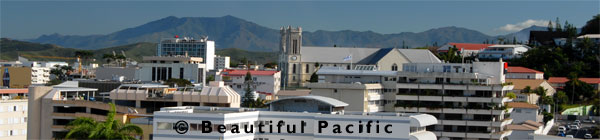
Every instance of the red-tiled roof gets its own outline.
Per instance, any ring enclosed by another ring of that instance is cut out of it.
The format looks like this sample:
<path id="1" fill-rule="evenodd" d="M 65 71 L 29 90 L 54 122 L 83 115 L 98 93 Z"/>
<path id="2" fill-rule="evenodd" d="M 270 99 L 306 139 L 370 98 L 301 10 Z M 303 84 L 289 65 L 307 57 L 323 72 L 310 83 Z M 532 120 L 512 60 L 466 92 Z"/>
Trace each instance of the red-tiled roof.
<path id="1" fill-rule="evenodd" d="M 0 94 L 9 94 L 24 93 L 28 93 L 28 89 L 26 88 L 22 88 L 24 89 L 0 89 Z"/>
<path id="2" fill-rule="evenodd" d="M 551 83 L 565 83 L 569 81 L 569 79 L 565 77 L 549 77 L 548 82 Z M 600 83 L 600 78 L 579 78 L 579 80 L 589 84 L 596 84 Z"/>
<path id="3" fill-rule="evenodd" d="M 524 108 L 536 109 L 540 108 L 536 105 L 523 102 L 509 102 L 508 101 L 507 106 L 514 108 Z"/>
<path id="4" fill-rule="evenodd" d="M 509 73 L 543 73 L 543 72 L 527 68 L 518 66 L 511 66 L 507 67 L 508 74 Z"/>
<path id="5" fill-rule="evenodd" d="M 243 70 L 231 69 L 227 69 L 222 72 L 223 76 L 245 76 L 249 71 L 253 76 L 256 75 L 266 76 L 269 75 L 273 75 L 279 71 L 260 70 Z"/>
<path id="6" fill-rule="evenodd" d="M 482 44 L 466 43 L 448 43 L 449 45 L 456 46 L 458 50 L 464 49 L 465 50 L 481 50 L 489 47 L 490 46 L 495 45 L 493 44 Z"/>

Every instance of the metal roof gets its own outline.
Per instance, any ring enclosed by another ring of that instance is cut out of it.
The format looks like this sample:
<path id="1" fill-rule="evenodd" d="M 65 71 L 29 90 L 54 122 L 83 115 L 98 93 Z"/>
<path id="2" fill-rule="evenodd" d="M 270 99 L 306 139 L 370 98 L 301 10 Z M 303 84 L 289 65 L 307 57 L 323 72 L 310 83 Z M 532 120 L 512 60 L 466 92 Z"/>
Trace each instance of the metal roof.
<path id="1" fill-rule="evenodd" d="M 360 75 L 379 76 L 395 76 L 397 75 L 397 71 L 383 71 L 363 70 L 348 70 L 338 67 L 324 67 L 320 69 L 317 72 L 318 75 Z"/>
<path id="2" fill-rule="evenodd" d="M 335 63 L 349 63 L 351 62 L 357 64 L 372 64 L 376 63 L 382 59 L 386 55 L 395 48 L 361 48 L 339 47 L 325 47 L 307 46 L 303 46 L 301 50 L 302 55 L 301 60 L 303 62 Z M 441 63 L 441 61 L 432 53 L 428 50 L 424 49 L 398 49 L 402 55 L 406 57 L 411 63 Z M 352 61 L 343 61 L 345 57 L 350 56 L 348 55 L 352 55 Z"/>
<path id="3" fill-rule="evenodd" d="M 270 104 L 272 103 L 281 101 L 286 100 L 302 99 L 309 100 L 315 100 L 320 101 L 324 103 L 326 103 L 335 107 L 341 107 L 348 106 L 348 104 L 344 102 L 340 101 L 339 100 L 327 97 L 319 96 L 310 95 L 306 96 L 300 96 L 288 97 L 275 100 L 271 102 L 265 104 Z"/>
<path id="4" fill-rule="evenodd" d="M 432 53 L 428 50 L 424 49 L 398 49 L 401 53 L 403 55 L 412 63 L 440 63 L 443 62 L 439 59 Z"/>
<path id="5" fill-rule="evenodd" d="M 125 84 L 121 85 L 121 87 L 125 86 L 130 87 L 145 88 L 166 88 L 170 87 L 168 85 L 154 84 Z"/>

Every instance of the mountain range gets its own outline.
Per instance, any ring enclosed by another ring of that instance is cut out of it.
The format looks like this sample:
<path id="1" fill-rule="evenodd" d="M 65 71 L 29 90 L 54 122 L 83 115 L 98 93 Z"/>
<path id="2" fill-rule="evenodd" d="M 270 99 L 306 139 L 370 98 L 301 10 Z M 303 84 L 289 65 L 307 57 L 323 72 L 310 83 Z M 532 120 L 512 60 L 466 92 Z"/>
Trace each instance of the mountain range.
<path id="1" fill-rule="evenodd" d="M 176 35 L 193 37 L 198 38 L 202 36 L 208 36 L 210 40 L 215 40 L 217 49 L 234 48 L 255 51 L 277 51 L 278 47 L 280 34 L 278 30 L 265 27 L 249 21 L 228 15 L 221 17 L 177 17 L 171 16 L 150 22 L 139 26 L 126 29 L 103 35 L 63 35 L 57 34 L 43 35 L 35 39 L 25 40 L 32 42 L 54 44 L 70 48 L 94 50 L 116 46 L 131 44 L 142 42 L 150 42 L 157 43 L 162 38 L 172 37 Z M 450 42 L 473 43 L 481 43 L 486 40 L 494 40 L 499 37 L 503 37 L 509 39 L 515 37 L 520 41 L 526 41 L 530 30 L 546 30 L 542 27 L 534 26 L 515 33 L 501 36 L 490 36 L 477 31 L 465 28 L 452 26 L 432 29 L 422 32 L 415 33 L 411 32 L 406 32 L 390 34 L 382 34 L 370 31 L 354 31 L 350 30 L 334 31 L 317 30 L 313 32 L 303 31 L 303 45 L 308 46 L 328 46 L 369 47 L 401 47 L 403 44 L 410 47 L 421 47 L 427 45 L 431 45 L 435 43 L 441 45 Z"/>

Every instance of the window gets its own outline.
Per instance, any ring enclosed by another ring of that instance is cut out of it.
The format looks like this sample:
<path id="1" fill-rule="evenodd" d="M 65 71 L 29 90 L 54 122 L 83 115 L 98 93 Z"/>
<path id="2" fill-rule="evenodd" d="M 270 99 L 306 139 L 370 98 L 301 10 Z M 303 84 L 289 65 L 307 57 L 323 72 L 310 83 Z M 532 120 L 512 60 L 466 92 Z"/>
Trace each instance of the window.
<path id="1" fill-rule="evenodd" d="M 309 73 L 309 64 L 306 64 L 305 73 Z"/>
<path id="2" fill-rule="evenodd" d="M 451 66 L 443 66 L 443 72 L 451 72 Z"/>
<path id="3" fill-rule="evenodd" d="M 184 73 L 184 68 L 180 68 L 179 75 L 179 79 L 183 79 Z"/>
<path id="4" fill-rule="evenodd" d="M 158 122 L 157 125 L 158 125 L 157 128 L 159 130 L 171 130 L 173 129 L 173 125 L 172 123 L 164 122 Z"/>
<path id="5" fill-rule="evenodd" d="M 351 66 L 350 68 L 350 65 L 347 65 L 346 69 L 349 70 L 350 70 Z"/>
<path id="6" fill-rule="evenodd" d="M 296 72 L 296 64 L 293 64 L 292 69 L 292 73 L 295 74 Z"/>
<path id="7" fill-rule="evenodd" d="M 296 54 L 298 53 L 298 42 L 295 38 L 293 41 L 293 53 Z"/>
<path id="8" fill-rule="evenodd" d="M 13 109 L 13 111 L 17 111 L 18 107 L 16 106 L 14 106 Z"/>
<path id="9" fill-rule="evenodd" d="M 397 64 L 394 63 L 391 67 L 391 70 L 394 71 L 398 71 L 398 67 Z"/>
<path id="10" fill-rule="evenodd" d="M 336 89 L 333 90 L 335 94 L 336 93 L 339 91 Z"/>

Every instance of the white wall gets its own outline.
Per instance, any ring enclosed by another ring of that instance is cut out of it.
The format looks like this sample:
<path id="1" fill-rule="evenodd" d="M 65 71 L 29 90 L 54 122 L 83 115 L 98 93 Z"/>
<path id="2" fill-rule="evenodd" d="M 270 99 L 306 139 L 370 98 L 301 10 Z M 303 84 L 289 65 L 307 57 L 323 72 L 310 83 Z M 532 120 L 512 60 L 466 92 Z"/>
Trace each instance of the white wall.
<path id="1" fill-rule="evenodd" d="M 542 121 L 537 119 L 538 112 L 537 109 L 521 108 L 514 108 L 513 112 L 511 112 L 510 118 L 514 119 L 513 120 L 513 124 L 520 124 L 528 120 L 531 120 L 537 122 Z"/>

